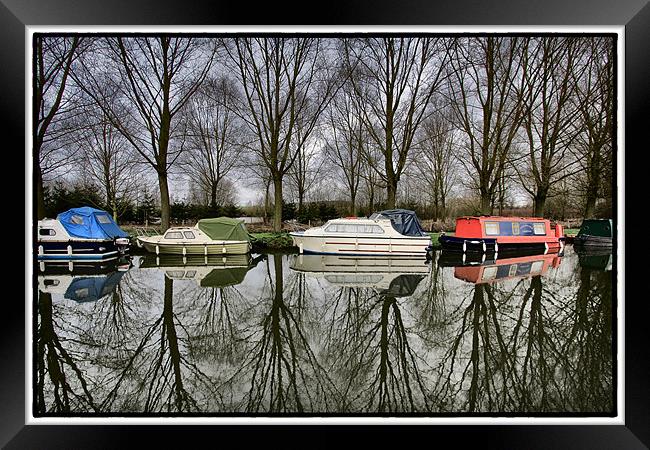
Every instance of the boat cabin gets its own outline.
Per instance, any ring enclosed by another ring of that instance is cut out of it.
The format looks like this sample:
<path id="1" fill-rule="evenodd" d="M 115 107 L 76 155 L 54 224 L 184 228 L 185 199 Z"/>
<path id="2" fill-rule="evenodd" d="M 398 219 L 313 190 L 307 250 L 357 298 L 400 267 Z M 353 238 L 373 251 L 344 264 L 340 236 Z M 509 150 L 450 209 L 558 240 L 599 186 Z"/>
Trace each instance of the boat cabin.
<path id="1" fill-rule="evenodd" d="M 563 236 L 563 231 L 562 226 L 558 224 L 552 228 L 549 219 L 537 218 L 509 217 L 492 216 L 468 216 L 457 218 L 455 235 L 458 237 L 477 238 L 513 238 L 511 239 L 499 239 L 499 242 L 506 242 L 510 240 L 514 242 L 517 238 L 526 237 L 545 237 L 558 238 Z"/>

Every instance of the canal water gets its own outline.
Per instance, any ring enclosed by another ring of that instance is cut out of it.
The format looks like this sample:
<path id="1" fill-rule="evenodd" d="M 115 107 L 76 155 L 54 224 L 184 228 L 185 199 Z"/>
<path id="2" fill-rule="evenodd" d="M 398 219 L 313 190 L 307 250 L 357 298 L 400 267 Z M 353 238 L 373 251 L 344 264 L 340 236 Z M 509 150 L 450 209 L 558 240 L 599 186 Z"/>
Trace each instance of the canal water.
<path id="1" fill-rule="evenodd" d="M 319 415 L 424 415 L 549 415 L 610 416 L 614 414 L 616 310 L 610 254 L 578 254 L 569 245 L 562 255 L 499 256 L 497 260 L 468 260 L 436 252 L 432 261 L 379 258 L 360 259 L 331 256 L 275 254 L 189 260 L 178 257 L 134 256 L 130 263 L 102 268 L 36 266 L 38 290 L 34 303 L 34 412 L 35 416 L 78 415 L 225 415 Z"/>

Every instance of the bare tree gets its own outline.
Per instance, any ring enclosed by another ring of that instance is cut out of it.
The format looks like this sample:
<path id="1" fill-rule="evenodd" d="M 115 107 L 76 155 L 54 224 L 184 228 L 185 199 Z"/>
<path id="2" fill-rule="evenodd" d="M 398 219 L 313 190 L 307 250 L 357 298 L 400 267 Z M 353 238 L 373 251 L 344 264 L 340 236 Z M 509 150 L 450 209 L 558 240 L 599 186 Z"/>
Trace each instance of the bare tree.
<path id="1" fill-rule="evenodd" d="M 205 192 L 209 193 L 209 204 L 214 209 L 218 204 L 218 192 L 225 177 L 232 172 L 240 160 L 240 154 L 242 149 L 240 141 L 242 131 L 241 126 L 232 110 L 237 92 L 233 82 L 225 77 L 215 79 L 208 79 L 189 102 L 187 110 L 188 140 L 188 147 L 182 162 L 182 168 Z"/>
<path id="2" fill-rule="evenodd" d="M 456 176 L 455 169 L 455 146 L 453 130 L 448 114 L 443 112 L 433 115 L 422 124 L 422 140 L 417 156 L 414 160 L 414 171 L 417 179 L 423 182 L 426 193 L 433 203 L 433 219 L 436 220 L 440 217 L 446 217 L 447 200 L 455 181 Z"/>
<path id="3" fill-rule="evenodd" d="M 417 131 L 429 110 L 428 106 L 433 95 L 440 87 L 444 79 L 448 54 L 445 40 L 436 38 L 399 38 L 387 37 L 344 41 L 344 58 L 350 72 L 355 74 L 350 79 L 356 95 L 363 104 L 360 110 L 362 119 L 373 143 L 382 152 L 383 167 L 378 167 L 380 162 L 369 158 L 375 170 L 386 184 L 387 192 L 387 208 L 395 208 L 398 182 L 406 169 L 407 158 L 412 148 Z"/>
<path id="4" fill-rule="evenodd" d="M 280 231 L 282 224 L 282 193 L 284 176 L 289 172 L 297 156 L 293 150 L 302 148 L 305 142 L 314 130 L 319 116 L 326 106 L 336 88 L 335 78 L 329 76 L 323 54 L 324 40 L 311 38 L 235 38 L 227 48 L 229 56 L 244 91 L 246 111 L 240 115 L 257 137 L 257 142 L 249 148 L 266 167 L 272 180 L 274 189 L 274 231 Z M 296 135 L 299 118 L 301 133 Z"/>
<path id="5" fill-rule="evenodd" d="M 526 38 L 522 62 L 523 76 L 526 85 L 524 98 L 525 110 L 523 117 L 523 126 L 527 140 L 527 163 L 523 172 L 517 163 L 513 165 L 518 174 L 524 188 L 534 200 L 534 215 L 542 218 L 547 198 L 552 194 L 552 186 L 565 177 L 571 176 L 574 172 L 576 160 L 570 157 L 569 151 L 578 130 L 579 106 L 573 99 L 576 87 L 575 78 L 579 69 L 577 64 L 584 41 L 574 38 L 558 37 Z"/>
<path id="6" fill-rule="evenodd" d="M 170 214 L 170 202 L 168 176 L 170 169 L 183 152 L 184 131 L 180 126 L 179 113 L 198 89 L 210 70 L 216 51 L 215 41 L 207 41 L 196 38 L 163 35 L 155 38 L 143 37 L 109 38 L 99 41 L 104 44 L 99 57 L 94 54 L 84 60 L 86 70 L 76 78 L 79 85 L 100 107 L 110 122 L 130 143 L 145 161 L 156 171 L 160 191 L 161 209 L 161 226 L 164 232 L 169 226 Z M 106 73 L 104 64 L 109 64 L 110 72 Z"/>
<path id="7" fill-rule="evenodd" d="M 302 142 L 301 146 L 295 149 L 295 160 L 291 168 L 288 173 L 290 185 L 297 195 L 298 204 L 297 209 L 299 213 L 303 212 L 305 199 L 310 190 L 319 180 L 325 160 L 322 154 L 320 147 L 317 147 L 317 143 L 314 139 L 304 140 L 301 139 L 302 129 L 299 125 L 296 130 L 297 141 Z"/>
<path id="8" fill-rule="evenodd" d="M 465 135 L 464 150 L 467 156 L 460 159 L 480 195 L 482 214 L 491 213 L 493 199 L 506 166 L 518 131 L 521 123 L 523 110 L 520 99 L 522 79 L 518 67 L 522 39 L 515 37 L 502 37 L 490 36 L 477 38 L 459 38 L 454 41 L 453 52 L 450 67 L 453 75 L 449 78 L 449 88 L 452 108 L 457 126 Z"/>
<path id="9" fill-rule="evenodd" d="M 37 200 L 37 215 L 39 219 L 45 217 L 45 209 L 43 183 L 44 171 L 54 170 L 65 165 L 69 162 L 69 155 L 62 153 L 59 148 L 51 143 L 61 136 L 61 130 L 54 131 L 60 123 L 60 119 L 70 112 L 70 96 L 66 95 L 66 89 L 73 63 L 79 55 L 82 43 L 82 39 L 77 36 L 70 38 L 35 35 L 33 43 L 33 108 L 32 115 L 33 150 L 35 159 L 38 163 L 35 168 L 35 180 Z"/>
<path id="10" fill-rule="evenodd" d="M 111 211 L 115 221 L 123 210 L 124 202 L 119 201 L 130 198 L 139 180 L 138 174 L 140 167 L 133 162 L 134 155 L 130 143 L 111 124 L 101 111 L 87 111 L 85 118 L 86 124 L 82 131 L 80 154 L 80 172 L 85 180 L 91 180 L 99 186 L 104 193 L 106 208 Z"/>
<path id="11" fill-rule="evenodd" d="M 585 59 L 586 67 L 584 75 L 577 83 L 577 99 L 583 131 L 578 137 L 576 143 L 572 148 L 579 163 L 584 171 L 581 186 L 585 199 L 585 217 L 593 217 L 597 199 L 603 196 L 603 192 L 608 184 L 604 180 L 611 180 L 612 176 L 613 142 L 614 131 L 613 126 L 614 115 L 613 104 L 614 93 L 613 74 L 613 60 L 614 42 L 612 38 L 589 38 L 587 55 Z"/>
<path id="12" fill-rule="evenodd" d="M 325 146 L 325 152 L 328 160 L 334 164 L 343 176 L 345 187 L 350 199 L 350 214 L 355 217 L 357 213 L 357 197 L 362 177 L 361 168 L 366 160 L 364 150 L 366 144 L 367 134 L 360 116 L 359 102 L 355 101 L 352 87 L 348 84 L 332 102 L 328 115 L 328 129 L 330 136 Z"/>

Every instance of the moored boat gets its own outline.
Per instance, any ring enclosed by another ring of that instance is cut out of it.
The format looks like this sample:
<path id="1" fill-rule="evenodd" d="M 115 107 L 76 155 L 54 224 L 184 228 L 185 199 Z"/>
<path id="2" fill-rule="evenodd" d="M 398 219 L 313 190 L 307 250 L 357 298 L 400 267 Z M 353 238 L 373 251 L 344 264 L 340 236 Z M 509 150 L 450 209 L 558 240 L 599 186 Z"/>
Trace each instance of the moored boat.
<path id="1" fill-rule="evenodd" d="M 414 211 L 396 209 L 398 210 L 387 210 L 375 213 L 369 218 L 350 217 L 330 220 L 322 226 L 311 228 L 303 232 L 290 232 L 293 242 L 299 249 L 299 253 L 378 256 L 426 256 L 427 250 L 431 243 L 431 238 L 422 228 Z"/>
<path id="2" fill-rule="evenodd" d="M 243 220 L 224 217 L 202 219 L 193 227 L 171 227 L 163 235 L 149 236 L 141 236 L 137 238 L 138 244 L 143 246 L 147 251 L 158 254 L 195 255 L 226 255 L 245 254 L 249 252 L 251 248 L 250 238 L 244 224 Z"/>
<path id="3" fill-rule="evenodd" d="M 38 221 L 37 228 L 37 257 L 39 261 L 55 260 L 78 261 L 103 261 L 115 259 L 127 253 L 129 249 L 130 241 L 127 233 L 120 229 L 109 213 L 105 211 L 85 206 L 87 207 L 74 208 L 59 214 L 56 219 L 43 219 Z"/>
<path id="4" fill-rule="evenodd" d="M 575 246 L 596 247 L 611 247 L 612 245 L 613 232 L 612 219 L 585 219 L 582 224 L 580 229 L 573 241 Z"/>
<path id="5" fill-rule="evenodd" d="M 563 227 L 559 224 L 551 224 L 548 219 L 538 218 L 490 216 L 465 216 L 456 218 L 456 228 L 454 236 L 444 234 L 439 237 L 439 241 L 443 249 L 453 251 L 490 253 L 507 250 L 530 249 L 546 252 L 551 251 L 561 251 L 564 245 Z"/>

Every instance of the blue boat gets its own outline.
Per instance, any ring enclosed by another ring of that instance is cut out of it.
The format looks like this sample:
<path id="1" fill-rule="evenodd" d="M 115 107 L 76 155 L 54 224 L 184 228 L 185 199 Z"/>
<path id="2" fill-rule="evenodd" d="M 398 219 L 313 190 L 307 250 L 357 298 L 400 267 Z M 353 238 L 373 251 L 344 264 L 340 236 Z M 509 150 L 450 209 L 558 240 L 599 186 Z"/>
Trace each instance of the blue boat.
<path id="1" fill-rule="evenodd" d="M 36 252 L 38 261 L 58 260 L 75 261 L 105 261 L 119 258 L 128 252 L 130 244 L 128 234 L 117 225 L 109 213 L 105 211 L 86 206 L 79 208 L 73 208 L 58 215 L 56 219 L 43 219 L 38 221 L 37 235 L 38 239 Z"/>

